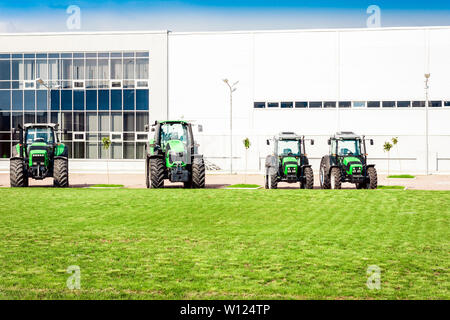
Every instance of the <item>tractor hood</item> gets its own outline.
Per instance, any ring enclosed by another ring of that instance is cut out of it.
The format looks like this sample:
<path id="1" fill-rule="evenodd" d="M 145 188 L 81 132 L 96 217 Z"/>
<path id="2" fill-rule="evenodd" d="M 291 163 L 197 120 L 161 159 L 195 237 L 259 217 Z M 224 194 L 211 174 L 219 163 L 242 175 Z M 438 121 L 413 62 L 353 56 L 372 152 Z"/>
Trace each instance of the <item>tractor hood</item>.
<path id="1" fill-rule="evenodd" d="M 285 175 L 293 174 L 297 174 L 298 162 L 298 161 L 295 157 L 291 157 L 290 156 L 282 158 L 282 168 Z"/>
<path id="2" fill-rule="evenodd" d="M 356 157 L 348 156 L 343 159 L 342 162 L 345 167 L 346 171 L 346 173 L 350 175 L 353 174 L 362 174 L 362 163 L 360 159 Z"/>
<path id="3" fill-rule="evenodd" d="M 180 166 L 185 166 L 187 163 L 187 151 L 185 146 L 183 142 L 179 140 L 169 140 L 166 145 L 167 155 L 166 159 L 167 163 L 166 162 L 167 167 Z"/>
<path id="4" fill-rule="evenodd" d="M 31 167 L 34 165 L 44 165 L 47 167 L 49 163 L 49 153 L 50 145 L 49 147 L 46 143 L 38 142 L 37 142 L 32 144 L 28 147 L 29 165 Z"/>

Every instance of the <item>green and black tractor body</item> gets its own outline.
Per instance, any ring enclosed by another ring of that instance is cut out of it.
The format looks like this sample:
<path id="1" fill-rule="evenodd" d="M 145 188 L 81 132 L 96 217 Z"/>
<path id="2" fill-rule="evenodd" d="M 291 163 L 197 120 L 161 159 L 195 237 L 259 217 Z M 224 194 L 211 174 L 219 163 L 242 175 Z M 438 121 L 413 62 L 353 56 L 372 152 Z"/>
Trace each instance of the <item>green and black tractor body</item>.
<path id="1" fill-rule="evenodd" d="M 68 187 L 69 183 L 68 166 L 68 147 L 59 142 L 57 131 L 58 124 L 26 124 L 22 127 L 20 126 L 14 130 L 14 135 L 18 134 L 19 143 L 14 146 L 12 152 L 12 156 L 10 160 L 10 179 L 11 187 L 27 187 L 29 179 L 41 180 L 53 177 L 54 181 L 54 186 L 61 187 Z"/>
<path id="2" fill-rule="evenodd" d="M 367 164 L 367 155 L 366 140 L 364 136 L 359 136 L 351 132 L 339 132 L 328 140 L 330 150 L 328 155 L 324 156 L 321 161 L 319 174 L 320 178 L 320 184 L 322 189 L 341 189 L 342 183 L 354 183 L 358 189 L 377 189 L 377 173 L 374 164 Z M 369 144 L 373 145 L 373 140 L 371 139 Z"/>
<path id="3" fill-rule="evenodd" d="M 276 136 L 272 140 L 274 149 L 273 154 L 266 156 L 265 169 L 265 185 L 266 189 L 276 189 L 279 182 L 295 183 L 299 183 L 300 188 L 305 189 L 312 189 L 314 185 L 314 178 L 313 171 L 306 154 L 305 145 L 305 137 L 297 135 L 292 132 L 283 132 Z M 267 144 L 270 145 L 271 141 L 267 139 Z M 310 140 L 312 145 L 314 144 L 314 140 Z"/>
<path id="4" fill-rule="evenodd" d="M 198 154 L 198 145 L 195 143 L 193 135 L 193 124 L 185 121 L 164 121 L 155 123 L 150 130 L 154 133 L 154 137 L 150 139 L 146 146 L 146 182 L 147 188 L 163 188 L 165 178 L 172 182 L 182 182 L 185 188 L 205 188 L 205 165 L 203 155 Z M 200 133 L 203 129 L 199 124 L 198 128 Z"/>

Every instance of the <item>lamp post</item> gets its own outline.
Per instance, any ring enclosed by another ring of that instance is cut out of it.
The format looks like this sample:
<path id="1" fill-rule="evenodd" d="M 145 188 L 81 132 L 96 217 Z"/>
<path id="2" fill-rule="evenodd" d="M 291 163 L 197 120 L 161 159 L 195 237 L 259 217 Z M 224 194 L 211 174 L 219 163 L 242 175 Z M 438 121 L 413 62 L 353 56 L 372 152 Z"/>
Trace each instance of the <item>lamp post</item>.
<path id="1" fill-rule="evenodd" d="M 233 163 L 232 165 L 233 157 L 233 145 L 232 126 L 232 116 L 233 98 L 233 93 L 237 90 L 236 85 L 240 82 L 238 81 L 232 84 L 231 85 L 228 79 L 223 79 L 223 81 L 228 87 L 230 91 L 230 173 L 233 174 Z"/>
<path id="2" fill-rule="evenodd" d="M 425 87 L 426 103 L 425 107 L 426 111 L 426 129 L 425 127 L 426 135 L 426 175 L 429 175 L 429 80 L 432 74 L 428 73 L 426 74 L 425 75 Z"/>
<path id="3" fill-rule="evenodd" d="M 51 97 L 51 85 L 46 85 L 44 81 L 40 78 L 38 78 L 37 80 L 36 78 L 36 83 L 37 83 L 43 86 L 47 89 L 47 122 L 50 123 L 50 115 Z M 58 89 L 62 86 L 58 85 L 54 87 L 56 88 L 54 89 Z"/>

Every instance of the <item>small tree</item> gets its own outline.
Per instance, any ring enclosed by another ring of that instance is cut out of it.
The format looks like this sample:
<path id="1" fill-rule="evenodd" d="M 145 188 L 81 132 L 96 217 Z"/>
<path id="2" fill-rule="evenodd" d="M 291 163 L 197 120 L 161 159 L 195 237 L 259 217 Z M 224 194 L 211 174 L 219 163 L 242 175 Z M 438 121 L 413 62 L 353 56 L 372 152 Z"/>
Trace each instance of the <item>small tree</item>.
<path id="1" fill-rule="evenodd" d="M 111 145 L 111 141 L 109 137 L 104 137 L 102 140 L 102 145 L 104 150 L 106 150 L 107 154 L 107 162 L 106 160 L 107 166 L 107 180 L 108 184 L 110 183 L 109 176 L 109 149 Z"/>
<path id="2" fill-rule="evenodd" d="M 251 144 L 249 138 L 245 138 L 243 141 L 243 142 L 245 149 L 246 153 L 245 154 L 245 170 L 244 183 L 248 182 L 247 181 L 247 172 L 248 166 L 247 168 L 248 160 L 248 149 L 250 148 Z"/>
<path id="3" fill-rule="evenodd" d="M 388 178 L 390 174 L 390 151 L 393 147 L 393 145 L 389 142 L 385 142 L 383 146 L 384 151 L 388 153 Z"/>
<path id="4" fill-rule="evenodd" d="M 393 137 L 391 140 L 394 148 L 395 147 L 396 147 L 398 143 L 399 142 L 398 137 Z M 402 171 L 401 165 L 401 161 L 399 156 L 399 166 L 400 172 Z M 398 157 L 399 155 L 398 154 L 398 148 L 396 148 L 396 153 Z"/>

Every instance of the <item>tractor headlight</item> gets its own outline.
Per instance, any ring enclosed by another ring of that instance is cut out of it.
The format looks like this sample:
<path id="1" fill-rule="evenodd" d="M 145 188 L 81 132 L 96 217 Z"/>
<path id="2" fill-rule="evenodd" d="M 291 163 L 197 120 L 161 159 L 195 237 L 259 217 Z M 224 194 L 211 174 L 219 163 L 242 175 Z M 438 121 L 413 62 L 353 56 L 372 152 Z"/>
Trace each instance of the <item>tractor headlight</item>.
<path id="1" fill-rule="evenodd" d="M 361 167 L 354 167 L 353 170 L 353 174 L 361 174 L 362 170 L 361 172 Z"/>
<path id="2" fill-rule="evenodd" d="M 289 167 L 287 170 L 288 173 L 296 173 L 296 168 L 294 167 Z"/>

